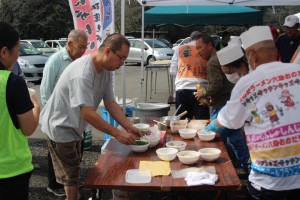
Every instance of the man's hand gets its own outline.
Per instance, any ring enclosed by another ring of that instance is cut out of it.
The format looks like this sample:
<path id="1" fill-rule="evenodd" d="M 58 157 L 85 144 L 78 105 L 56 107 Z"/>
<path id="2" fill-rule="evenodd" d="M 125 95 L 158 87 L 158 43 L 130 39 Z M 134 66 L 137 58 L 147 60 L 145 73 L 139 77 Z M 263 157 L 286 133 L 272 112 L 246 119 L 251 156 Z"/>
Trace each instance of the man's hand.
<path id="1" fill-rule="evenodd" d="M 142 137 L 144 135 L 141 131 L 141 130 L 136 127 L 131 125 L 127 130 L 127 132 L 128 132 L 138 137 Z"/>
<path id="2" fill-rule="evenodd" d="M 115 137 L 120 143 L 128 145 L 132 144 L 137 140 L 140 138 L 140 137 L 134 134 L 128 132 L 124 129 L 120 129 L 122 130 L 119 130 L 119 132 Z"/>
<path id="3" fill-rule="evenodd" d="M 212 131 L 216 133 L 221 133 L 222 131 L 223 129 L 224 131 L 224 127 L 219 127 L 217 124 L 217 120 L 215 119 L 209 123 L 205 128 L 206 131 Z"/>
<path id="4" fill-rule="evenodd" d="M 136 140 L 140 139 L 143 135 L 141 131 L 137 128 L 131 125 L 127 130 L 126 130 L 122 128 L 115 138 L 120 142 L 127 145 L 133 144 Z"/>
<path id="5" fill-rule="evenodd" d="M 199 101 L 201 98 L 206 97 L 206 91 L 203 87 L 202 89 L 198 90 L 197 91 L 195 94 L 195 98 Z"/>

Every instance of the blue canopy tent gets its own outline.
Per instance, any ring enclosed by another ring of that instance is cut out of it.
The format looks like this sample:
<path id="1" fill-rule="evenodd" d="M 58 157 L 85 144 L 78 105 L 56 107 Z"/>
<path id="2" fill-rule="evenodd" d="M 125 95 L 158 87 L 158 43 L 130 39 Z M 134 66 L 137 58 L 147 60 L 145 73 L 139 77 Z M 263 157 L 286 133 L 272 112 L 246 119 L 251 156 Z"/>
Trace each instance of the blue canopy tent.
<path id="1" fill-rule="evenodd" d="M 145 12 L 144 20 L 145 24 L 175 24 L 188 25 L 192 24 L 205 25 L 258 25 L 262 24 L 263 20 L 263 15 L 262 11 L 255 9 L 243 6 L 205 6 L 157 6 Z"/>

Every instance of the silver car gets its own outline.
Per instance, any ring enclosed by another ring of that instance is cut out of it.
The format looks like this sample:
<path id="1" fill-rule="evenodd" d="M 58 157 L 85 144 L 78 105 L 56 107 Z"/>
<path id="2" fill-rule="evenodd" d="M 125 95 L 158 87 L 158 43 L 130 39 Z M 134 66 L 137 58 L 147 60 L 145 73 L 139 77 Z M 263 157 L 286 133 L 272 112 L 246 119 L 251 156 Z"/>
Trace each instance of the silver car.
<path id="1" fill-rule="evenodd" d="M 155 39 L 144 39 L 144 45 L 142 45 L 142 39 L 138 39 L 134 38 L 135 39 L 129 39 L 130 45 L 131 43 L 130 51 L 128 57 L 126 61 L 127 62 L 141 63 L 142 58 L 142 54 L 141 52 L 143 46 L 144 50 L 144 63 L 147 65 L 151 63 L 156 60 L 171 60 L 172 57 L 174 53 L 174 51 L 169 47 L 163 43 Z"/>
<path id="2" fill-rule="evenodd" d="M 21 42 L 19 53 L 19 55 L 18 62 L 22 70 L 25 77 L 25 80 L 30 81 L 39 81 L 42 79 L 44 66 L 49 57 L 45 55 L 44 55 L 30 44 L 28 43 Z"/>
<path id="3" fill-rule="evenodd" d="M 46 55 L 49 56 L 56 52 L 56 50 L 52 48 L 47 44 L 44 41 L 40 40 L 33 40 L 29 39 L 31 40 L 21 40 L 22 42 L 31 44 L 34 47 Z"/>
<path id="4" fill-rule="evenodd" d="M 47 40 L 44 42 L 52 48 L 56 50 L 57 51 L 58 51 L 66 46 L 67 42 L 67 39 L 61 39 L 57 40 Z"/>

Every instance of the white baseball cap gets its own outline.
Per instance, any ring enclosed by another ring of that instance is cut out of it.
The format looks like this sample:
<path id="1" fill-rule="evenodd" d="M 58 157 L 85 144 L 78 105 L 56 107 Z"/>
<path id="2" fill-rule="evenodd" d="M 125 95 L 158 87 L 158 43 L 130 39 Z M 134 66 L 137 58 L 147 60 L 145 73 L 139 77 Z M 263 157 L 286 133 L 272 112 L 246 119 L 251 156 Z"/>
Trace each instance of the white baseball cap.
<path id="1" fill-rule="evenodd" d="M 292 27 L 296 25 L 297 24 L 299 24 L 299 18 L 297 16 L 293 15 L 290 15 L 286 17 L 285 20 L 285 21 L 283 26 Z"/>
<path id="2" fill-rule="evenodd" d="M 248 30 L 242 33 L 240 36 L 243 46 L 243 47 L 245 50 L 251 46 L 259 42 L 267 40 L 273 40 L 272 34 L 269 26 L 253 26 Z"/>
<path id="3" fill-rule="evenodd" d="M 228 45 L 228 46 L 216 52 L 218 59 L 221 65 L 225 65 L 235 61 L 243 57 L 244 55 L 244 54 L 240 45 L 238 44 L 231 44 L 233 45 Z"/>

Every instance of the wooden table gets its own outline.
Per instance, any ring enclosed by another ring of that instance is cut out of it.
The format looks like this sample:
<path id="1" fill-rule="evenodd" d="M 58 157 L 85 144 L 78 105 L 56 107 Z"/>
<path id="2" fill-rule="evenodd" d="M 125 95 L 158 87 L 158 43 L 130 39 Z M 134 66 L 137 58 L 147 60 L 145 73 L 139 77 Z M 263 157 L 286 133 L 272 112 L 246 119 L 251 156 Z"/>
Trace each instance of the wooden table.
<path id="1" fill-rule="evenodd" d="M 156 149 L 160 147 L 165 147 L 164 143 L 160 143 L 157 147 L 149 149 L 149 150 L 143 153 L 136 153 L 131 151 L 130 147 L 119 143 L 116 139 L 111 139 L 107 145 L 105 154 L 101 155 L 86 178 L 84 186 L 85 188 L 98 189 L 115 189 L 137 191 L 214 191 L 235 190 L 240 187 L 241 184 L 236 172 L 221 139 L 219 135 L 211 142 L 204 142 L 199 139 L 197 135 L 193 140 L 183 140 L 187 143 L 186 150 L 198 150 L 205 147 L 212 147 L 219 148 L 222 152 L 219 158 L 214 162 L 207 162 L 201 159 L 194 165 L 183 165 L 177 158 L 170 162 L 172 171 L 189 167 L 215 166 L 217 174 L 219 179 L 214 186 L 204 185 L 188 187 L 183 178 L 173 179 L 171 175 L 170 176 L 152 177 L 151 183 L 143 184 L 132 184 L 126 183 L 125 178 L 126 171 L 129 169 L 138 169 L 141 160 L 152 161 L 160 161 L 156 154 Z M 165 138 L 167 140 L 182 140 L 179 135 L 171 135 L 168 129 Z"/>

